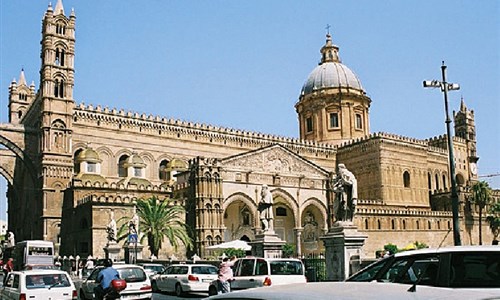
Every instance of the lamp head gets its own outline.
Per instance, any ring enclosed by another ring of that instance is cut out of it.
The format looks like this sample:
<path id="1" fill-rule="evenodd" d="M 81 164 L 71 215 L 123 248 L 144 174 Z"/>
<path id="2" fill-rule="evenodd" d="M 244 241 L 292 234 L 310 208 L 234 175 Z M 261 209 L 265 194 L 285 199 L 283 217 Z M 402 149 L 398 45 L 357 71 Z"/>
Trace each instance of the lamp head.
<path id="1" fill-rule="evenodd" d="M 426 80 L 424 81 L 423 82 L 423 87 L 426 88 L 436 88 L 441 86 L 441 83 L 439 81 L 435 80 Z"/>

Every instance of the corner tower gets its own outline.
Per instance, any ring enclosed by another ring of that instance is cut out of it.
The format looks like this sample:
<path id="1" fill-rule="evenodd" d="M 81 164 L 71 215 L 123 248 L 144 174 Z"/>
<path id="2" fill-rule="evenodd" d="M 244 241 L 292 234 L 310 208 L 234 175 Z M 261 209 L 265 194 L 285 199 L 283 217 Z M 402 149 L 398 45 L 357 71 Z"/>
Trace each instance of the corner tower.
<path id="1" fill-rule="evenodd" d="M 327 34 L 326 43 L 320 50 L 322 56 L 319 64 L 310 74 L 302 88 L 299 100 L 295 106 L 299 121 L 300 139 L 309 140 L 337 145 L 352 139 L 362 137 L 369 134 L 369 108 L 372 101 L 366 94 L 359 79 L 348 67 L 341 63 L 339 55 L 339 47 L 332 43 L 331 35 Z"/>
<path id="2" fill-rule="evenodd" d="M 469 178 L 472 180 L 478 180 L 477 167 L 477 162 L 480 158 L 477 156 L 476 143 L 476 132 L 474 115 L 474 111 L 467 108 L 462 97 L 461 101 L 460 110 L 453 113 L 454 119 L 454 124 L 455 136 L 465 139 L 467 148 L 467 155 L 469 170 Z"/>
<path id="3" fill-rule="evenodd" d="M 53 228 L 60 228 L 61 209 L 64 191 L 71 181 L 74 167 L 71 143 L 72 137 L 74 102 L 73 96 L 74 78 L 75 32 L 75 23 L 76 17 L 73 10 L 69 16 L 65 15 L 62 0 L 58 0 L 54 10 L 50 4 L 44 16 L 42 23 L 41 58 L 40 83 L 40 106 L 35 109 L 39 112 L 39 132 L 40 163 L 42 197 L 42 207 L 39 213 L 40 219 L 43 224 L 42 232 L 36 232 L 39 237 L 48 240 L 58 241 L 59 232 Z"/>

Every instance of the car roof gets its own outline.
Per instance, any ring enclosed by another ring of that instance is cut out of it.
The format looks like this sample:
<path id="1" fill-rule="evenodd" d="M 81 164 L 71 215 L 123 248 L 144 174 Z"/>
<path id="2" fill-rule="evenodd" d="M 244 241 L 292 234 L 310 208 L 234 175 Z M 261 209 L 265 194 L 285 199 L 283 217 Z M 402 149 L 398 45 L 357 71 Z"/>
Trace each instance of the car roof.
<path id="1" fill-rule="evenodd" d="M 418 286 L 414 293 L 407 290 L 412 286 L 408 284 L 382 283 L 373 282 L 316 282 L 312 283 L 305 283 L 282 285 L 278 285 L 267 287 L 262 287 L 243 290 L 213 296 L 207 299 L 256 299 L 279 300 L 285 299 L 290 300 L 314 299 L 319 300 L 341 299 L 345 300 L 372 299 L 410 299 L 414 300 L 445 299 L 483 299 L 499 295 L 500 291 L 498 289 L 470 290 L 466 291 L 462 290 L 422 286 Z"/>
<path id="2" fill-rule="evenodd" d="M 401 257 L 422 254 L 442 253 L 459 252 L 500 252 L 500 247 L 496 245 L 482 245 L 480 246 L 455 246 L 436 248 L 426 248 L 414 250 L 399 252 L 394 255 L 396 257 Z"/>
<path id="3" fill-rule="evenodd" d="M 266 258 L 262 257 L 246 256 L 247 257 L 239 258 L 240 259 L 262 259 L 268 261 L 297 261 L 301 262 L 301 260 L 296 258 Z"/>
<path id="4" fill-rule="evenodd" d="M 113 266 L 112 267 L 116 269 L 134 268 L 138 268 L 143 269 L 143 267 L 139 265 L 131 264 L 113 264 Z"/>
<path id="5" fill-rule="evenodd" d="M 35 275 L 54 274 L 64 274 L 68 275 L 69 274 L 65 271 L 54 269 L 35 269 L 31 270 L 13 271 L 11 272 L 13 273 L 29 275 Z"/>
<path id="6" fill-rule="evenodd" d="M 208 264 L 171 264 L 173 265 L 169 265 L 168 267 L 177 266 L 189 266 L 187 267 L 194 266 L 206 266 L 215 267 L 214 265 Z"/>

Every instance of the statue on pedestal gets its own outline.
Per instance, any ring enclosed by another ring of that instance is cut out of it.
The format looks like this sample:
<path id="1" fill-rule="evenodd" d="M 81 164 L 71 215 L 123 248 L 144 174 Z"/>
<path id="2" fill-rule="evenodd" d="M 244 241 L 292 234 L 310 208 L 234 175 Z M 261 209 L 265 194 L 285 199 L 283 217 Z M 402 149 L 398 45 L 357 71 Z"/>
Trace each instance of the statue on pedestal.
<path id="1" fill-rule="evenodd" d="M 333 190 L 336 194 L 333 206 L 334 215 L 337 221 L 347 221 L 352 222 L 355 212 L 357 201 L 357 181 L 355 177 L 352 172 L 347 169 L 344 164 L 338 164 L 337 171 L 337 175 L 334 181 Z"/>
<path id="2" fill-rule="evenodd" d="M 7 245 L 5 246 L 10 247 L 14 247 L 15 245 L 15 237 L 13 232 L 12 231 L 8 231 L 6 237 L 7 241 Z"/>
<path id="3" fill-rule="evenodd" d="M 260 219 L 262 224 L 262 228 L 264 232 L 270 231 L 274 231 L 273 224 L 273 207 L 272 209 L 273 202 L 273 198 L 271 193 L 267 185 L 262 185 L 261 192 L 261 199 L 259 203 L 258 208 L 260 215 Z"/>
<path id="4" fill-rule="evenodd" d="M 106 228 L 108 243 L 117 242 L 117 226 L 116 222 L 114 218 L 114 213 L 112 210 L 110 214 L 110 219 L 111 219 Z"/>

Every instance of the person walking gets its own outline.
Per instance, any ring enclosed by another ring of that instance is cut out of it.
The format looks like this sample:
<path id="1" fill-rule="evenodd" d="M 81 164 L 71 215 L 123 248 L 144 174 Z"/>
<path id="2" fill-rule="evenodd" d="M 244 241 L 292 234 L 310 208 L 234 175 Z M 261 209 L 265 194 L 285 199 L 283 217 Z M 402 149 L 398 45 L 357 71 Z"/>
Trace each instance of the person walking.
<path id="1" fill-rule="evenodd" d="M 233 272 L 232 268 L 234 265 L 236 261 L 236 256 L 232 255 L 231 258 L 225 257 L 219 267 L 218 277 L 219 285 L 219 293 L 229 293 L 231 290 L 230 285 L 230 281 L 234 280 L 233 279 Z"/>

